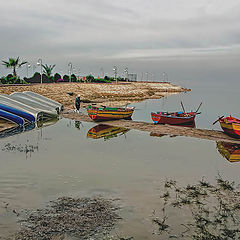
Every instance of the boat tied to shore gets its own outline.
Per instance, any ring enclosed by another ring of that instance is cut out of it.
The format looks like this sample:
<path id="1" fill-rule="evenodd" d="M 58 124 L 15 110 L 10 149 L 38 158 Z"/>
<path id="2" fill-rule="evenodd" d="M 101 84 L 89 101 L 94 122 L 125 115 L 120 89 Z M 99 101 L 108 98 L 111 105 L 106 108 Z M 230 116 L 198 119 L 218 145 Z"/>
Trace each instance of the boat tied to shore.
<path id="1" fill-rule="evenodd" d="M 161 124 L 180 125 L 193 125 L 195 118 L 197 114 L 196 112 L 186 112 L 188 113 L 182 112 L 170 112 L 172 113 L 166 112 L 155 112 L 157 113 L 152 112 L 151 115 L 152 119 L 155 124 Z"/>
<path id="2" fill-rule="evenodd" d="M 219 119 L 214 122 L 213 125 L 218 122 L 219 122 L 222 129 L 225 133 L 235 138 L 240 138 L 240 120 L 230 115 L 231 116 L 226 117 L 222 116 L 223 117 L 219 117 Z"/>
<path id="3" fill-rule="evenodd" d="M 181 103 L 181 104 L 183 111 L 173 112 L 153 112 L 151 113 L 151 117 L 155 125 L 156 124 L 164 124 L 175 125 L 186 126 L 195 127 L 195 118 L 197 114 L 201 114 L 198 111 L 200 108 L 202 104 L 201 102 L 198 108 L 195 112 L 191 111 L 192 112 L 186 112 L 182 102 Z"/>
<path id="4" fill-rule="evenodd" d="M 102 106 L 103 107 L 98 107 L 91 105 L 87 107 L 87 109 L 89 117 L 93 120 L 96 121 L 116 120 L 123 119 L 128 119 L 130 120 L 134 111 L 134 108 L 132 107 L 115 107 L 117 108 Z"/>

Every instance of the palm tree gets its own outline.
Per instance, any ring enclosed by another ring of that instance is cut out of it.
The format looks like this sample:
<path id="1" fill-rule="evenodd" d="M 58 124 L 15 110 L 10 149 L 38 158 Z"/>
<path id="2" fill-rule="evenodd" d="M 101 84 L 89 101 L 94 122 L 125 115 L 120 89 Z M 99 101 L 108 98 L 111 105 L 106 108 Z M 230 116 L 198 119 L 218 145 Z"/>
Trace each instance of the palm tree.
<path id="1" fill-rule="evenodd" d="M 4 66 L 6 66 L 8 68 L 12 68 L 13 70 L 13 76 L 16 77 L 17 77 L 16 70 L 18 68 L 27 63 L 26 61 L 21 63 L 19 61 L 19 57 L 16 58 L 18 59 L 13 58 L 9 58 L 9 61 L 2 61 Z"/>
<path id="2" fill-rule="evenodd" d="M 49 65 L 49 66 L 46 64 L 41 66 L 44 68 L 44 73 L 47 77 L 49 80 L 51 78 L 53 67 L 54 69 L 55 65 Z"/>

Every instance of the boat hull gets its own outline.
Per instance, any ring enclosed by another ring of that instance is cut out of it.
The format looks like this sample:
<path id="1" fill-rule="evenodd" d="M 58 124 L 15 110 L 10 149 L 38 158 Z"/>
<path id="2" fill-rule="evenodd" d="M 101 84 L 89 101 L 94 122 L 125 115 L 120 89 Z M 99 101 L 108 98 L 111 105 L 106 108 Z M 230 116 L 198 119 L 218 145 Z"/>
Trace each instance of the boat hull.
<path id="1" fill-rule="evenodd" d="M 22 118 L 26 119 L 27 120 L 31 123 L 34 123 L 35 121 L 35 117 L 31 114 L 28 113 L 12 107 L 2 104 L 0 104 L 0 109 L 13 114 L 21 117 Z"/>
<path id="2" fill-rule="evenodd" d="M 224 132 L 229 135 L 236 138 L 240 138 L 240 122 L 239 124 L 237 123 L 226 122 L 223 120 L 224 121 L 220 121 L 220 125 Z"/>
<path id="3" fill-rule="evenodd" d="M 130 109 L 125 109 L 121 108 L 114 110 L 110 110 L 103 108 L 94 108 L 92 109 L 88 109 L 88 114 L 91 119 L 95 121 L 105 121 L 110 120 L 127 119 L 131 119 L 134 109 L 128 108 Z"/>
<path id="4" fill-rule="evenodd" d="M 167 115 L 163 113 L 159 112 L 161 113 L 151 113 L 151 115 L 152 119 L 155 124 L 162 124 L 179 125 L 188 125 L 193 126 L 194 124 L 196 114 L 194 113 L 189 113 L 189 116 L 185 117 L 177 116 L 177 113 L 176 116 L 172 115 Z"/>
<path id="5" fill-rule="evenodd" d="M 3 110 L 0 110 L 0 118 L 4 119 L 8 121 L 10 121 L 19 125 L 19 126 L 23 126 L 24 125 L 24 121 L 23 118 L 20 117 L 16 115 Z"/>

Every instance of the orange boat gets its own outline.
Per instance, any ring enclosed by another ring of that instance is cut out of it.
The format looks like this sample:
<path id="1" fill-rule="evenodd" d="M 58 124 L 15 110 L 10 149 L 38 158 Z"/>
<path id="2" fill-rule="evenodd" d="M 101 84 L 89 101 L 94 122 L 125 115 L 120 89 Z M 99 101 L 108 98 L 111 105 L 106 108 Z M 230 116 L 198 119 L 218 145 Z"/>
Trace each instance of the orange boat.
<path id="1" fill-rule="evenodd" d="M 214 124 L 219 121 L 221 127 L 225 133 L 231 136 L 236 138 L 240 138 L 240 120 L 231 116 L 227 117 L 221 116 L 218 120 L 213 123 Z"/>
<path id="2" fill-rule="evenodd" d="M 220 154 L 230 162 L 239 162 L 240 160 L 240 144 L 236 144 L 224 142 L 217 142 L 217 148 Z"/>
<path id="3" fill-rule="evenodd" d="M 133 115 L 134 108 L 130 107 L 118 108 L 104 107 L 106 106 L 101 107 L 97 107 L 90 105 L 87 110 L 90 118 L 95 121 L 103 121 L 110 120 L 127 119 L 131 119 L 132 113 Z"/>

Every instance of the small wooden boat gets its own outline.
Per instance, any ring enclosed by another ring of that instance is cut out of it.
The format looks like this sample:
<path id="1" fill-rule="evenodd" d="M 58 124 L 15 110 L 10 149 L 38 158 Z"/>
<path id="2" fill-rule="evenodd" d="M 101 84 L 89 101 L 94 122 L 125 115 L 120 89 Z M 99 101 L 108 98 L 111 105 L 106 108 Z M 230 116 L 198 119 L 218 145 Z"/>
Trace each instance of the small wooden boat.
<path id="1" fill-rule="evenodd" d="M 119 136 L 129 131 L 130 130 L 125 128 L 113 126 L 102 124 L 100 124 L 92 128 L 88 131 L 87 136 L 89 138 L 97 139 L 102 138 L 104 138 L 104 140 Z"/>
<path id="2" fill-rule="evenodd" d="M 195 126 L 194 122 L 195 118 L 198 113 L 196 112 L 170 112 L 172 113 L 164 112 L 155 112 L 157 113 L 152 112 L 151 115 L 152 119 L 155 124 L 161 124 L 180 125 L 184 125 Z"/>
<path id="3" fill-rule="evenodd" d="M 105 107 L 106 106 L 101 107 L 97 107 L 90 105 L 87 110 L 90 118 L 95 121 L 113 120 L 122 119 L 131 119 L 132 113 L 133 115 L 134 108 L 130 107 L 121 108 L 117 108 Z"/>
<path id="4" fill-rule="evenodd" d="M 240 138 L 240 120 L 231 116 L 227 117 L 222 116 L 212 124 L 216 124 L 214 123 L 219 122 L 221 127 L 225 133 L 231 136 L 236 138 Z"/>
<path id="5" fill-rule="evenodd" d="M 181 103 L 181 104 L 183 111 L 175 112 L 152 112 L 151 115 L 152 119 L 155 124 L 162 124 L 177 125 L 195 128 L 195 118 L 197 114 L 201 114 L 197 112 L 200 108 L 202 104 L 202 101 L 199 106 L 195 112 L 191 111 L 192 112 L 186 112 L 182 102 Z"/>

